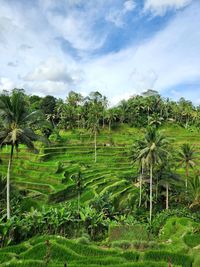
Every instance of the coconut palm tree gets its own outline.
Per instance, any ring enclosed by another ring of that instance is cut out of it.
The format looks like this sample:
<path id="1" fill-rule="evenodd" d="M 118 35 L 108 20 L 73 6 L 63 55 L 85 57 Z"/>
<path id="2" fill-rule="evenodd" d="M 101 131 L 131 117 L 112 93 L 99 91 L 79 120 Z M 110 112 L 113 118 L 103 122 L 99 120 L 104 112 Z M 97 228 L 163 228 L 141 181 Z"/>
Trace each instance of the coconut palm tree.
<path id="1" fill-rule="evenodd" d="M 191 177 L 188 181 L 188 194 L 191 201 L 190 208 L 199 208 L 200 206 L 200 177 L 199 173 L 197 174 L 193 177 Z"/>
<path id="2" fill-rule="evenodd" d="M 138 140 L 133 146 L 131 150 L 131 157 L 133 161 L 133 163 L 138 162 L 138 166 L 139 172 L 138 170 L 139 176 L 139 186 L 140 190 L 139 195 L 139 207 L 141 206 L 142 200 L 142 191 L 143 177 L 145 166 L 145 157 L 139 157 L 140 153 L 140 152 L 144 147 L 143 142 L 140 141 L 142 140 Z"/>
<path id="3" fill-rule="evenodd" d="M 80 170 L 76 173 L 77 174 L 72 175 L 72 178 L 75 184 L 76 189 L 77 193 L 77 209 L 79 215 L 80 212 L 80 197 L 83 190 L 83 176 Z"/>
<path id="4" fill-rule="evenodd" d="M 93 110 L 95 111 L 91 112 L 90 111 L 89 117 L 87 121 L 87 127 L 90 131 L 93 135 L 94 133 L 94 160 L 96 164 L 97 158 L 97 134 L 99 133 L 100 127 L 100 119 L 98 111 Z"/>
<path id="5" fill-rule="evenodd" d="M 155 126 L 157 128 L 162 125 L 163 119 L 164 121 L 163 117 L 160 117 L 160 115 L 156 113 L 154 113 L 154 115 L 153 113 L 151 117 L 150 115 L 149 121 L 149 125 Z"/>
<path id="6" fill-rule="evenodd" d="M 174 171 L 173 173 L 172 167 L 169 163 L 167 159 L 166 160 L 166 161 L 161 164 L 158 174 L 159 178 L 159 185 L 161 185 L 165 190 L 165 203 L 166 209 L 169 209 L 169 193 L 170 189 L 174 186 L 180 181 L 179 179 L 180 177 Z"/>
<path id="7" fill-rule="evenodd" d="M 107 110 L 106 118 L 108 122 L 109 126 L 109 133 L 111 130 L 111 126 L 112 122 L 116 120 L 117 118 L 117 113 L 115 108 L 111 108 Z"/>
<path id="8" fill-rule="evenodd" d="M 181 146 L 181 149 L 179 153 L 178 154 L 178 159 L 180 163 L 180 164 L 183 168 L 185 165 L 185 186 L 187 189 L 188 184 L 189 170 L 189 168 L 193 168 L 195 165 L 195 152 L 194 147 L 187 143 Z"/>
<path id="9" fill-rule="evenodd" d="M 142 148 L 139 153 L 137 158 L 139 160 L 143 159 L 145 164 L 149 171 L 150 181 L 150 190 L 149 197 L 150 201 L 149 214 L 150 212 L 149 218 L 151 224 L 152 218 L 152 211 L 153 197 L 152 193 L 153 185 L 153 169 L 156 164 L 161 164 L 162 162 L 162 158 L 166 158 L 166 156 L 168 153 L 167 148 L 168 144 L 168 140 L 163 136 L 157 132 L 155 128 L 148 128 L 147 132 L 144 138 L 141 142 L 141 148 Z"/>
<path id="10" fill-rule="evenodd" d="M 38 137 L 31 128 L 30 126 L 36 118 L 36 112 L 29 113 L 27 109 L 25 100 L 24 95 L 20 90 L 14 89 L 11 96 L 7 95 L 9 94 L 4 93 L 0 95 L 0 115 L 2 119 L 2 124 L 3 124 L 2 128 L 0 132 L 0 146 L 6 145 L 10 145 L 10 154 L 7 171 L 7 219 L 10 219 L 10 185 L 11 171 L 13 160 L 14 149 L 18 150 L 19 144 L 23 144 L 27 146 L 30 150 L 35 150 L 33 142 L 34 141 L 38 140 Z"/>

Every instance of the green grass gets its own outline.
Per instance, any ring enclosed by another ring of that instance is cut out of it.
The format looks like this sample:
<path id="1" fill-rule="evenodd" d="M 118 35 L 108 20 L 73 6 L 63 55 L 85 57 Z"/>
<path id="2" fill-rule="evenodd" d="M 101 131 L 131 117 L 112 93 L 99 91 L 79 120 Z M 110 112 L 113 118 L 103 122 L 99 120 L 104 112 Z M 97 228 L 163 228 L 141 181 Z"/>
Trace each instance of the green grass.
<path id="1" fill-rule="evenodd" d="M 49 199 L 54 199 L 58 196 L 59 201 L 63 199 L 64 194 L 67 199 L 73 201 L 76 197 L 75 193 L 70 195 L 66 189 L 73 184 L 72 175 L 80 169 L 83 175 L 84 192 L 81 198 L 82 202 L 86 201 L 87 203 L 100 193 L 112 192 L 113 198 L 117 198 L 117 202 L 126 205 L 127 196 L 134 195 L 138 188 L 129 186 L 129 178 L 136 175 L 137 168 L 132 166 L 132 163 L 128 153 L 133 142 L 141 136 L 141 129 L 131 128 L 125 124 L 110 133 L 106 130 L 102 130 L 98 136 L 97 163 L 94 162 L 94 155 L 93 138 L 85 131 L 81 136 L 78 130 L 73 131 L 61 132 L 62 139 L 62 143 L 54 144 L 50 147 L 40 149 L 40 154 L 36 155 L 29 152 L 21 145 L 19 155 L 14 157 L 14 163 L 12 179 L 21 190 L 26 190 L 31 198 L 33 194 L 40 196 L 42 204 L 48 199 L 49 195 L 54 195 Z M 172 142 L 173 146 L 177 149 L 183 143 L 187 141 L 195 145 L 199 151 L 200 146 L 199 133 L 190 131 L 175 125 L 170 124 L 161 128 L 161 130 Z M 9 154 L 9 150 L 4 148 L 0 155 L 4 163 L 0 167 L 0 172 L 6 173 Z M 112 146 L 105 146 L 105 144 L 109 144 L 112 137 Z M 177 171 L 183 173 L 182 168 Z"/>
<path id="2" fill-rule="evenodd" d="M 33 266 L 63 266 L 66 261 L 69 267 L 81 267 L 85 266 L 92 267 L 106 266 L 111 267 L 143 267 L 147 266 L 156 267 L 167 267 L 167 259 L 165 255 L 168 252 L 163 252 L 157 256 L 154 251 L 150 252 L 150 257 L 148 253 L 144 255 L 133 250 L 128 251 L 124 251 L 98 247 L 94 245 L 84 245 L 79 243 L 74 240 L 70 240 L 57 236 L 42 236 L 38 237 L 35 237 L 17 246 L 11 246 L 0 250 L 0 266 Z M 190 263 L 190 257 L 182 255 L 180 261 L 180 254 L 168 254 L 177 260 L 173 262 L 180 265 L 172 265 L 174 266 L 184 266 L 188 267 L 190 265 L 181 265 L 183 259 L 185 263 Z M 45 259 L 48 253 L 50 257 L 48 256 L 49 264 L 45 265 Z M 47 249 L 46 240 L 49 240 L 49 247 Z"/>

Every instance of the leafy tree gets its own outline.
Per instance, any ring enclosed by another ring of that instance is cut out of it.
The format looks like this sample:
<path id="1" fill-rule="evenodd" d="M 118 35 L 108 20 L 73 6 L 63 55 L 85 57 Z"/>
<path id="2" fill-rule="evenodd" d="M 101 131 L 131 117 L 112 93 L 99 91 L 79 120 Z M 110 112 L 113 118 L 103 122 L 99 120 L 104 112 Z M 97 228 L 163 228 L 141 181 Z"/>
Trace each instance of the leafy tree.
<path id="1" fill-rule="evenodd" d="M 56 114 L 55 113 L 56 102 L 56 98 L 50 95 L 48 95 L 43 98 L 42 99 L 40 104 L 40 108 L 42 112 L 46 115 L 47 120 L 49 120 L 52 124 L 53 127 L 55 127 Z"/>
<path id="2" fill-rule="evenodd" d="M 23 144 L 27 146 L 30 150 L 35 150 L 33 142 L 34 141 L 38 140 L 38 136 L 34 133 L 30 126 L 34 119 L 35 121 L 36 112 L 29 113 L 26 107 L 25 102 L 24 94 L 20 91 L 14 90 L 11 96 L 4 93 L 0 95 L 0 114 L 2 118 L 3 126 L 2 130 L 0 132 L 0 146 L 6 145 L 10 145 L 11 149 L 10 152 L 10 156 L 8 164 L 7 175 L 7 219 L 10 219 L 10 183 L 11 171 L 13 160 L 14 147 L 18 151 L 19 144 Z"/>

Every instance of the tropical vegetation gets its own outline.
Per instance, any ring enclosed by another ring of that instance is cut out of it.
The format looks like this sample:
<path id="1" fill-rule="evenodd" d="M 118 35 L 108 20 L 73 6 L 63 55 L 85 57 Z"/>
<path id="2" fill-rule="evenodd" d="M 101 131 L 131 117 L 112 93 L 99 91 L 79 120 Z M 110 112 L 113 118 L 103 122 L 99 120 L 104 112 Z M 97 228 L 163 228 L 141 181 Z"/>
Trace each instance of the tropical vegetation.
<path id="1" fill-rule="evenodd" d="M 162 97 L 154 89 L 122 101 L 114 107 L 110 106 L 106 97 L 97 92 L 92 92 L 86 97 L 71 90 L 65 100 L 49 96 L 41 97 L 27 94 L 23 89 L 15 89 L 11 92 L 3 91 L 0 95 L 0 216 L 0 266 L 87 266 L 91 267 L 104 266 L 200 266 L 200 193 L 199 152 L 200 108 L 183 98 L 176 102 Z"/>

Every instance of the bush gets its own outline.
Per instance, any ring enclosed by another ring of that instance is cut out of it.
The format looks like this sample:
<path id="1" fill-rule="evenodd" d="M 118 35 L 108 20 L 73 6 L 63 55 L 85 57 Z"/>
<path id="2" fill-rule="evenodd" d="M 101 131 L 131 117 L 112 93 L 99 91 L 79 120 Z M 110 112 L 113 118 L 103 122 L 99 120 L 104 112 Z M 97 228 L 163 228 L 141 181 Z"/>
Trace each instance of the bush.
<path id="1" fill-rule="evenodd" d="M 114 248 L 129 249 L 132 247 L 132 243 L 130 241 L 124 240 L 120 240 L 122 241 L 116 241 L 112 242 L 112 247 Z"/>
<path id="2" fill-rule="evenodd" d="M 200 220 L 200 213 L 193 213 L 189 210 L 185 208 L 183 209 L 173 209 L 165 210 L 159 213 L 157 213 L 153 220 L 151 227 L 151 231 L 155 234 L 157 235 L 162 227 L 165 225 L 167 219 L 175 216 L 180 218 L 181 217 L 189 218 L 190 219 L 194 221 L 199 222 Z"/>
<path id="3" fill-rule="evenodd" d="M 89 238 L 88 238 L 84 236 L 81 237 L 77 239 L 77 243 L 84 244 L 84 245 L 88 245 L 90 242 Z"/>
<path id="4" fill-rule="evenodd" d="M 135 241 L 132 243 L 134 248 L 137 249 L 143 250 L 149 247 L 149 243 L 146 241 Z"/>

